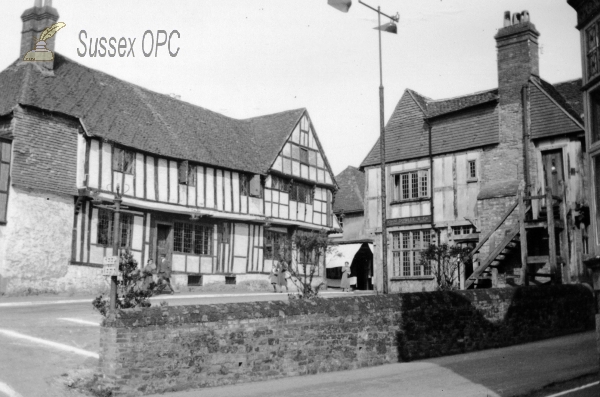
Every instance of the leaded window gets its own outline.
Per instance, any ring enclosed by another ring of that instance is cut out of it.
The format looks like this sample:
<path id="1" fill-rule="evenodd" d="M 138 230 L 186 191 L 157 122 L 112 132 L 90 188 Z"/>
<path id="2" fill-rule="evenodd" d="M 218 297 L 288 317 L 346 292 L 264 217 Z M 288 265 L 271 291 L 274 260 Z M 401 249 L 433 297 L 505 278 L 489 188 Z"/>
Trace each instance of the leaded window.
<path id="1" fill-rule="evenodd" d="M 431 230 L 417 230 L 415 231 L 392 232 L 392 239 L 393 269 L 393 275 L 401 277 L 427 276 L 431 276 L 431 267 L 429 263 L 422 265 L 420 255 L 421 251 L 428 248 L 431 242 Z"/>
<path id="2" fill-rule="evenodd" d="M 112 162 L 114 171 L 123 172 L 123 173 L 132 174 L 134 173 L 134 163 L 135 155 L 133 151 L 115 147 L 113 151 L 113 160 Z"/>
<path id="3" fill-rule="evenodd" d="M 179 222 L 174 223 L 174 231 L 173 252 L 203 255 L 210 255 L 211 251 L 210 248 L 211 246 L 213 227 L 204 225 Z"/>
<path id="4" fill-rule="evenodd" d="M 428 182 L 429 178 L 429 170 L 420 170 L 411 172 L 398 174 L 393 175 L 393 184 L 394 188 L 393 197 L 394 201 L 398 201 L 419 198 L 424 198 L 429 197 L 429 186 Z"/>
<path id="5" fill-rule="evenodd" d="M 587 29 L 585 33 L 586 39 L 586 53 L 587 64 L 588 80 L 593 77 L 598 73 L 598 25 L 595 23 Z"/>
<path id="6" fill-rule="evenodd" d="M 285 234 L 268 230 L 265 232 L 264 243 L 264 259 L 280 259 L 280 249 L 283 243 L 284 245 Z"/>
<path id="7" fill-rule="evenodd" d="M 97 244 L 101 245 L 112 246 L 113 244 L 113 235 L 114 231 L 113 227 L 114 217 L 114 212 L 109 210 L 100 208 L 98 210 L 97 233 Z M 131 246 L 133 228 L 132 229 L 133 219 L 132 215 L 121 213 L 120 216 L 120 247 L 123 248 Z"/>
<path id="8" fill-rule="evenodd" d="M 197 174 L 195 165 L 191 165 L 187 160 L 179 162 L 179 183 L 184 184 L 190 186 L 196 186 L 196 178 Z"/>
<path id="9" fill-rule="evenodd" d="M 467 169 L 468 175 L 468 179 L 477 179 L 477 173 L 476 164 L 476 160 L 472 160 L 468 161 L 468 171 Z"/>
<path id="10" fill-rule="evenodd" d="M 249 182 L 249 176 L 246 174 L 240 174 L 239 181 L 240 179 L 240 194 L 244 196 L 249 196 L 250 185 Z"/>
<path id="11" fill-rule="evenodd" d="M 289 183 L 286 179 L 276 176 L 272 175 L 271 178 L 271 189 L 276 190 L 283 192 L 288 192 L 289 190 Z"/>
<path id="12" fill-rule="evenodd" d="M 313 202 L 313 189 L 312 187 L 295 181 L 291 188 L 290 195 L 290 200 L 291 200 L 303 203 L 312 204 Z"/>

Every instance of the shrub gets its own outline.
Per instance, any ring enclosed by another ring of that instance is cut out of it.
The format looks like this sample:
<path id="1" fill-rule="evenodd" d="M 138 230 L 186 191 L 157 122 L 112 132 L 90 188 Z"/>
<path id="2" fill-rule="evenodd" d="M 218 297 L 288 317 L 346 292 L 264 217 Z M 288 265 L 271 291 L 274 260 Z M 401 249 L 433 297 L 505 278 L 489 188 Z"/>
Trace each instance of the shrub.
<path id="1" fill-rule="evenodd" d="M 322 282 L 313 286 L 314 275 L 318 273 L 319 267 L 324 263 L 323 259 L 325 255 L 332 248 L 329 245 L 328 237 L 325 231 L 317 232 L 296 232 L 292 238 L 286 238 L 280 245 L 280 251 L 278 257 L 285 261 L 288 265 L 287 270 L 290 274 L 290 278 L 298 290 L 296 298 L 311 299 L 318 296 L 319 291 L 324 285 Z M 291 293 L 290 297 L 294 297 Z"/>
<path id="2" fill-rule="evenodd" d="M 437 284 L 437 290 L 451 290 L 460 288 L 458 284 L 460 273 L 460 267 L 465 265 L 471 260 L 469 256 L 471 249 L 466 247 L 456 246 L 450 246 L 447 244 L 441 244 L 439 245 L 431 244 L 428 248 L 420 253 L 420 264 L 426 269 L 430 269 L 431 273 L 434 277 Z"/>
<path id="3" fill-rule="evenodd" d="M 121 309 L 139 307 L 150 307 L 149 298 L 164 288 L 164 285 L 159 285 L 153 281 L 145 285 L 144 281 L 146 277 L 152 274 L 138 268 L 137 262 L 133 257 L 129 249 L 121 251 L 119 262 L 119 270 L 121 274 L 117 279 L 117 293 L 116 308 Z M 95 309 L 100 312 L 103 316 L 107 316 L 110 308 L 110 297 L 102 294 L 93 300 L 92 304 Z"/>

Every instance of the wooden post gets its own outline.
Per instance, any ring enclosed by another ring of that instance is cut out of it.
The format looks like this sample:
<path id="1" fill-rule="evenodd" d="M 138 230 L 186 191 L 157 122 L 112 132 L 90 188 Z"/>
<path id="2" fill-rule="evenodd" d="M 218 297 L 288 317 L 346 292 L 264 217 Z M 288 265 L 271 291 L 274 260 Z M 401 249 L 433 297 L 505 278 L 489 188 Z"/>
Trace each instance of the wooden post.
<path id="1" fill-rule="evenodd" d="M 528 273 L 528 268 L 527 259 L 528 255 L 527 238 L 527 232 L 525 226 L 526 209 L 524 199 L 524 194 L 523 183 L 521 183 L 519 187 L 518 194 L 519 217 L 520 233 L 521 266 L 520 277 L 520 284 L 524 286 L 529 286 Z"/>
<path id="2" fill-rule="evenodd" d="M 498 268 L 496 267 L 492 267 L 490 273 L 491 273 L 491 277 L 492 287 L 496 288 L 498 284 Z M 490 239 L 489 250 L 488 256 L 492 254 L 494 251 L 496 247 L 496 241 L 495 236 Z"/>
<path id="3" fill-rule="evenodd" d="M 546 190 L 546 199 L 547 221 L 547 227 L 549 239 L 549 261 L 551 270 L 552 278 L 552 283 L 554 284 L 558 283 L 558 277 L 556 251 L 555 225 L 554 221 L 553 202 L 552 192 L 551 188 L 547 187 Z"/>
<path id="4" fill-rule="evenodd" d="M 561 273 L 561 282 L 566 284 L 570 284 L 570 263 L 569 240 L 568 236 L 570 229 L 567 216 L 567 212 L 566 189 L 565 185 L 563 181 L 559 181 L 560 196 L 562 200 L 560 207 L 561 209 L 561 219 L 563 223 L 563 227 L 562 231 L 560 235 L 561 253 L 562 264 L 564 264 L 564 272 L 562 267 L 562 265 L 560 269 Z"/>
<path id="5" fill-rule="evenodd" d="M 120 237 L 120 206 L 122 201 L 121 197 L 119 193 L 119 187 L 117 187 L 117 192 L 115 196 L 114 205 L 113 230 L 113 256 L 117 256 L 117 270 L 119 269 L 120 261 L 119 255 Z M 117 276 L 111 276 L 110 303 L 110 311 L 116 311 L 117 291 Z"/>

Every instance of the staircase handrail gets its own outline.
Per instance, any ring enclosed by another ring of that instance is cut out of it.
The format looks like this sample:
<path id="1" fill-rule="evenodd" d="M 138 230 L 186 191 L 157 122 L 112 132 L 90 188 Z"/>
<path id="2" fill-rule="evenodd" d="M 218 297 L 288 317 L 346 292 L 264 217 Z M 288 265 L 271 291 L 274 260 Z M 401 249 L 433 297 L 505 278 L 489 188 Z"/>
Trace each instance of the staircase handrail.
<path id="1" fill-rule="evenodd" d="M 518 200 L 511 205 L 507 211 L 493 229 L 488 232 L 483 239 L 481 239 L 474 249 L 469 253 L 468 258 L 470 258 L 481 249 L 481 248 L 489 239 L 495 231 L 499 228 L 518 206 Z"/>

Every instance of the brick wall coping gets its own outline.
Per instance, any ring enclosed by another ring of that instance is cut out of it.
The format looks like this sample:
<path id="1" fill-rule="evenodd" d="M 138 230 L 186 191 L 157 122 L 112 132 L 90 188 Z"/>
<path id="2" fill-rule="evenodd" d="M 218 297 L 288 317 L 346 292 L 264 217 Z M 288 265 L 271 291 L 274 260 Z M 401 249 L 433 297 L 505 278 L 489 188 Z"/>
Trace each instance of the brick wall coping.
<path id="1" fill-rule="evenodd" d="M 308 301 L 303 300 L 279 301 L 264 301 L 256 302 L 177 306 L 162 306 L 118 310 L 114 315 L 110 315 L 102 321 L 102 326 L 108 328 L 135 328 L 166 325 L 191 324 L 225 321 L 235 321 L 264 318 L 285 317 L 312 314 L 322 314 L 334 317 L 343 316 L 357 312 L 370 312 L 396 310 L 400 310 L 402 296 L 399 294 L 386 295 L 352 296 L 326 299 L 320 298 Z"/>

